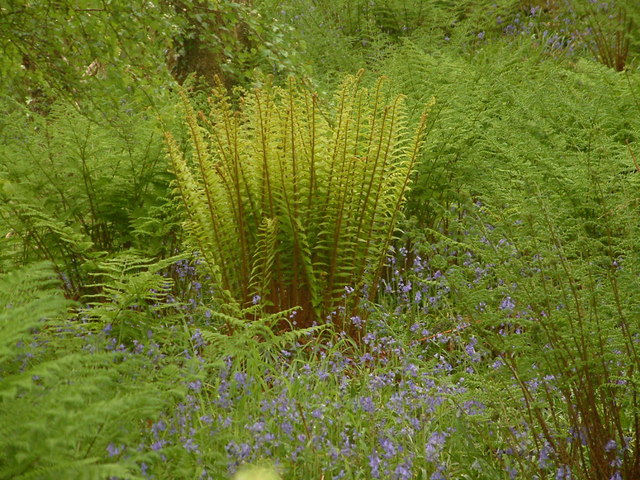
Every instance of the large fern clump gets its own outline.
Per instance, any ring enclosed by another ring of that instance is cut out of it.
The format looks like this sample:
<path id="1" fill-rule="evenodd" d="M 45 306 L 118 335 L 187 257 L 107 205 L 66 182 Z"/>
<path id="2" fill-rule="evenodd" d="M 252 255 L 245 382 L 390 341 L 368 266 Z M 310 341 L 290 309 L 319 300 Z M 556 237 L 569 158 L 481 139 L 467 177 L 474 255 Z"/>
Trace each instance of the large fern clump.
<path id="1" fill-rule="evenodd" d="M 269 86 L 244 94 L 236 110 L 224 90 L 216 90 L 211 100 L 209 114 L 196 113 L 185 95 L 186 120 L 190 133 L 189 148 L 182 148 L 170 133 L 166 133 L 168 150 L 176 177 L 176 189 L 184 204 L 189 232 L 223 288 L 234 300 L 244 305 L 259 301 L 277 311 L 298 306 L 302 308 L 295 321 L 303 327 L 332 314 L 344 299 L 345 287 L 363 288 L 366 284 L 374 288 L 395 229 L 425 133 L 425 114 L 411 139 L 402 96 L 392 96 L 382 80 L 371 91 L 361 86 L 360 75 L 346 78 L 336 96 L 332 111 L 321 107 L 318 97 L 293 80 L 284 88 Z"/>

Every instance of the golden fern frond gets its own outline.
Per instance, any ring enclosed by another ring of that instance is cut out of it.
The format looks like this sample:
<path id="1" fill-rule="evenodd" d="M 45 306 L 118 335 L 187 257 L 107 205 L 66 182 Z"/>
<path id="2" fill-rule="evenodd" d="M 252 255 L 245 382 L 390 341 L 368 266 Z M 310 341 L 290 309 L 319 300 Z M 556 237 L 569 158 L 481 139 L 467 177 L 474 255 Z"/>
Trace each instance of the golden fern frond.
<path id="1" fill-rule="evenodd" d="M 346 285 L 360 286 L 373 279 L 365 276 L 385 256 L 415 163 L 421 133 L 412 141 L 410 137 L 404 97 L 393 94 L 382 78 L 372 89 L 363 88 L 361 72 L 345 79 L 335 98 L 333 112 L 321 111 L 315 95 L 292 79 L 284 89 L 270 85 L 243 95 L 236 109 L 223 90 L 216 90 L 210 100 L 210 113 L 196 115 L 184 95 L 186 121 L 191 133 L 191 161 L 186 161 L 170 146 L 178 187 L 187 211 L 189 231 L 205 250 L 205 257 L 215 262 L 224 285 L 241 306 L 250 305 L 254 293 L 268 297 L 275 310 L 301 306 L 303 311 L 297 318 L 301 326 L 309 326 L 333 310 L 340 299 Z"/>
<path id="2" fill-rule="evenodd" d="M 253 265 L 250 286 L 251 292 L 255 295 L 263 295 L 266 299 L 268 298 L 272 287 L 273 271 L 277 253 L 278 221 L 276 218 L 264 218 L 259 228 L 258 239 L 253 259 Z"/>

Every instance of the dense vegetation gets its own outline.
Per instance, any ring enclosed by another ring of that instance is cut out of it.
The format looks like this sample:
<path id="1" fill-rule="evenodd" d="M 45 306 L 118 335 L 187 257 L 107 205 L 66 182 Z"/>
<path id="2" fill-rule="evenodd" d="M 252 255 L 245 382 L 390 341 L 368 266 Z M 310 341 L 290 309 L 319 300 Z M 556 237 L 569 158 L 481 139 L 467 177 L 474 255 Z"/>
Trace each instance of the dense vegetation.
<path id="1" fill-rule="evenodd" d="M 563 0 L 175 0 L 143 2 L 76 0 L 5 0 L 0 11 L 0 479 L 116 478 L 357 479 L 540 479 L 629 480 L 640 478 L 640 243 L 640 78 L 637 73 L 640 9 L 635 1 Z"/>

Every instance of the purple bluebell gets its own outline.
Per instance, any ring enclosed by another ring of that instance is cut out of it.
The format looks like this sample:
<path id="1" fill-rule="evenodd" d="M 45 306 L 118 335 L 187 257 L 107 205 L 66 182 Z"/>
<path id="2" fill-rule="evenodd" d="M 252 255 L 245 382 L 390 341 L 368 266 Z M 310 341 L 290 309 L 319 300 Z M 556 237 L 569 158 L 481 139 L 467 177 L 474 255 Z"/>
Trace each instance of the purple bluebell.
<path id="1" fill-rule="evenodd" d="M 381 462 L 378 456 L 376 450 L 368 457 L 370 470 L 371 474 L 371 478 L 376 478 L 374 479 L 380 478 L 380 468 Z"/>
<path id="2" fill-rule="evenodd" d="M 501 303 L 500 308 L 502 310 L 511 311 L 515 308 L 515 304 L 509 295 L 507 295 L 503 300 Z"/>
<path id="3" fill-rule="evenodd" d="M 383 451 L 383 457 L 387 459 L 393 458 L 398 452 L 397 447 L 393 440 L 385 437 L 382 437 L 379 441 L 381 447 Z"/>
<path id="4" fill-rule="evenodd" d="M 248 385 L 247 377 L 246 373 L 242 372 L 236 372 L 233 377 L 238 386 L 242 387 L 240 388 L 244 388 Z"/>
<path id="5" fill-rule="evenodd" d="M 293 432 L 293 426 L 290 422 L 286 421 L 283 421 L 281 425 L 281 430 L 290 437 Z"/>
<path id="6" fill-rule="evenodd" d="M 432 462 L 436 462 L 444 446 L 446 439 L 447 434 L 445 432 L 435 431 L 430 437 L 425 446 L 425 457 L 427 461 Z"/>
<path id="7" fill-rule="evenodd" d="M 162 449 L 167 443 L 165 440 L 159 440 L 153 443 L 152 442 L 151 449 L 154 451 L 158 451 Z"/>
<path id="8" fill-rule="evenodd" d="M 193 341 L 193 346 L 197 348 L 203 346 L 205 343 L 204 338 L 203 338 L 200 330 L 198 329 L 197 328 L 191 338 L 192 343 Z"/>
<path id="9" fill-rule="evenodd" d="M 151 428 L 154 435 L 158 435 L 159 432 L 161 432 L 165 431 L 167 427 L 166 423 L 162 420 L 159 420 L 153 424 Z"/>
<path id="10" fill-rule="evenodd" d="M 552 450 L 549 445 L 546 442 L 541 449 L 540 449 L 538 457 L 538 463 L 540 468 L 544 468 L 548 466 L 550 458 L 550 454 Z"/>
<path id="11" fill-rule="evenodd" d="M 369 396 L 365 396 L 360 399 L 360 405 L 363 410 L 367 413 L 373 413 L 375 410 L 375 406 L 373 401 L 371 397 Z"/>
<path id="12" fill-rule="evenodd" d="M 413 478 L 412 471 L 412 462 L 410 458 L 407 458 L 405 461 L 396 466 L 396 468 L 394 471 L 394 478 L 398 480 L 409 480 Z"/>
<path id="13" fill-rule="evenodd" d="M 446 480 L 446 478 L 443 474 L 442 472 L 442 468 L 439 468 L 431 475 L 430 480 Z"/>
<path id="14" fill-rule="evenodd" d="M 556 471 L 555 480 L 571 480 L 572 478 L 571 472 L 570 468 L 566 465 L 560 465 Z"/>
<path id="15" fill-rule="evenodd" d="M 119 455 L 124 449 L 124 445 L 117 446 L 112 443 L 108 443 L 107 450 L 110 457 L 113 457 Z"/>

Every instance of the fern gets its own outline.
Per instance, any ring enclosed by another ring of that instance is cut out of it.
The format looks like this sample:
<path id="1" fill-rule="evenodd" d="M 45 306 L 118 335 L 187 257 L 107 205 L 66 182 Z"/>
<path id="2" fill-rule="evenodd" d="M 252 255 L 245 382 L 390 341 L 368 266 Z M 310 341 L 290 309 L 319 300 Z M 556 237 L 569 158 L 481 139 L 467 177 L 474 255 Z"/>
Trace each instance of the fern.
<path id="1" fill-rule="evenodd" d="M 7 264 L 23 264 L 36 260 L 46 260 L 54 263 L 69 297 L 77 299 L 86 292 L 87 272 L 92 270 L 94 260 L 104 257 L 106 251 L 119 251 L 136 245 L 154 255 L 168 251 L 175 236 L 171 222 L 162 218 L 169 209 L 162 205 L 168 191 L 168 176 L 165 172 L 161 135 L 146 114 L 134 114 L 95 119 L 95 113 L 80 114 L 71 105 L 55 104 L 49 115 L 43 116 L 20 110 L 4 117 L 0 123 L 0 224 L 3 238 L 10 232 L 12 248 L 2 251 Z M 159 240 L 157 231 L 163 229 L 164 236 Z"/>
<path id="2" fill-rule="evenodd" d="M 410 203 L 412 213 L 434 232 L 430 238 L 448 234 L 461 241 L 447 243 L 448 258 L 430 258 L 448 279 L 453 296 L 452 308 L 470 323 L 474 336 L 505 364 L 503 381 L 490 374 L 509 403 L 520 406 L 523 398 L 527 424 L 536 453 L 549 455 L 557 465 L 567 465 L 582 479 L 638 477 L 639 449 L 624 437 L 636 438 L 638 429 L 637 374 L 637 298 L 635 294 L 638 266 L 638 177 L 634 159 L 639 129 L 634 76 L 625 77 L 595 62 L 561 63 L 544 57 L 532 46 L 494 45 L 470 58 L 428 54 L 414 44 L 405 44 L 390 61 L 404 90 L 417 105 L 428 90 L 444 100 L 432 132 L 429 153 L 433 161 L 422 163 Z M 537 459 L 520 463 L 534 475 L 546 476 Z M 510 413 L 505 413 L 501 424 L 514 428 Z M 478 277 L 467 265 L 475 258 Z M 616 454 L 611 449 L 612 442 L 619 446 Z"/>
<path id="3" fill-rule="evenodd" d="M 92 321 L 94 330 L 110 329 L 119 342 L 135 339 L 139 340 L 145 337 L 148 330 L 155 330 L 157 326 L 153 321 L 161 316 L 161 312 L 172 307 L 164 301 L 172 286 L 172 280 L 159 274 L 181 257 L 173 257 L 159 261 L 139 257 L 132 252 L 127 252 L 98 264 L 95 272 L 90 275 L 97 281 L 91 285 L 99 294 L 87 295 L 84 299 L 89 307 L 86 311 L 86 316 Z"/>
<path id="4" fill-rule="evenodd" d="M 106 448 L 110 445 L 129 444 L 134 439 L 141 419 L 155 414 L 164 404 L 152 389 L 133 383 L 129 378 L 132 372 L 141 367 L 135 359 L 127 360 L 119 354 L 105 353 L 88 353 L 72 347 L 77 341 L 64 341 L 64 335 L 56 332 L 70 328 L 60 321 L 70 304 L 60 293 L 50 266 L 36 265 L 0 277 L 0 434 L 0 478 L 9 479 L 83 478 L 100 479 L 112 476 L 134 478 L 137 469 L 135 452 L 110 457 Z"/>
<path id="5" fill-rule="evenodd" d="M 238 310 L 233 314 L 227 314 L 220 312 L 213 312 L 211 316 L 214 322 L 225 326 L 219 329 L 203 328 L 198 330 L 198 335 L 207 342 L 204 351 L 205 356 L 214 359 L 230 357 L 240 365 L 245 365 L 256 370 L 249 373 L 259 376 L 262 368 L 266 368 L 278 362 L 283 350 L 292 346 L 310 336 L 324 330 L 325 326 L 317 326 L 286 331 L 279 334 L 283 323 L 289 323 L 295 316 L 295 309 L 258 316 L 259 308 L 254 306 L 242 310 Z M 252 322 L 247 322 L 246 318 L 253 318 Z M 227 335 L 230 331 L 234 335 Z"/>
<path id="6" fill-rule="evenodd" d="M 589 184 L 575 178 L 585 178 L 588 170 L 611 180 L 611 189 L 618 175 L 633 168 L 627 153 L 626 140 L 635 151 L 638 127 L 636 101 L 633 93 L 637 87 L 634 77 L 626 78 L 592 62 L 562 63 L 545 57 L 543 53 L 529 45 L 492 44 L 472 57 L 461 57 L 446 51 L 432 54 L 415 43 L 405 42 L 385 63 L 384 69 L 391 72 L 393 83 L 407 94 L 409 107 L 417 113 L 428 92 L 436 96 L 439 107 L 424 154 L 426 158 L 420 163 L 407 206 L 408 213 L 417 217 L 421 225 L 447 233 L 450 211 L 462 212 L 473 200 L 482 200 L 504 208 L 517 202 L 526 202 L 532 193 L 523 186 L 525 181 L 534 181 L 573 211 L 571 218 L 583 218 L 586 212 L 578 206 L 589 193 Z M 603 161 L 596 161 L 594 155 L 602 157 Z"/>
<path id="7" fill-rule="evenodd" d="M 262 294 L 268 297 L 271 290 L 273 281 L 272 274 L 274 267 L 277 250 L 277 237 L 278 227 L 277 220 L 265 218 L 259 228 L 258 239 L 256 247 L 250 284 L 250 291 L 257 295 Z"/>
<path id="8" fill-rule="evenodd" d="M 334 312 L 347 284 L 361 289 L 365 284 L 375 285 L 402 206 L 425 134 L 426 115 L 422 116 L 414 138 L 410 140 L 403 97 L 392 95 L 382 79 L 371 91 L 362 87 L 360 76 L 347 78 L 335 98 L 334 112 L 323 111 L 319 106 L 317 97 L 291 79 L 286 89 L 270 86 L 243 95 L 239 110 L 234 110 L 225 92 L 219 89 L 210 100 L 211 110 L 208 114 L 196 113 L 183 93 L 186 121 L 191 133 L 190 154 L 186 154 L 168 131 L 165 135 L 176 181 L 176 192 L 183 201 L 187 219 L 186 226 L 228 296 L 246 307 L 257 293 L 274 312 L 300 306 L 302 310 L 297 320 L 301 326 L 308 326 Z"/>

